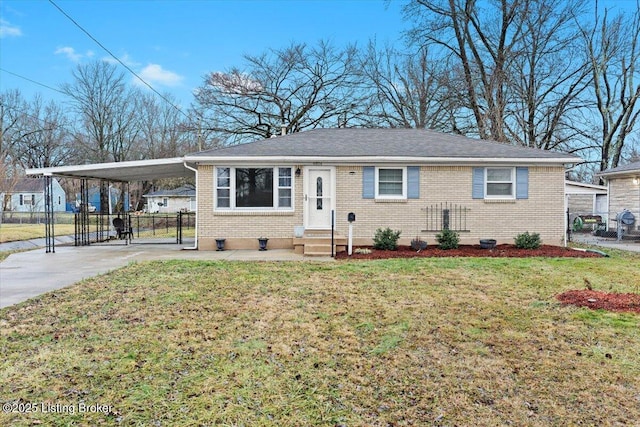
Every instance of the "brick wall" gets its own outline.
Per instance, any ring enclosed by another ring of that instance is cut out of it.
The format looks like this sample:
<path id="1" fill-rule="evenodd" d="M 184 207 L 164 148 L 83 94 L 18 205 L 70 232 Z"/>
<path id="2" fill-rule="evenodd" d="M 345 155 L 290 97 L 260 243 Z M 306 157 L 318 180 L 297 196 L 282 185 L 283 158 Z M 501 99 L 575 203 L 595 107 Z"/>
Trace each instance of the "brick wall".
<path id="1" fill-rule="evenodd" d="M 594 203 L 595 195 L 591 194 L 568 194 L 568 205 L 570 213 L 581 214 L 593 214 L 594 208 Z"/>
<path id="2" fill-rule="evenodd" d="M 420 172 L 420 199 L 382 201 L 362 198 L 362 165 L 336 167 L 336 229 L 341 234 L 346 235 L 348 231 L 347 213 L 352 212 L 357 213 L 354 225 L 354 244 L 371 244 L 376 228 L 388 226 L 402 231 L 401 244 L 408 244 L 413 237 L 419 236 L 433 245 L 436 232 L 426 231 L 426 213 L 423 209 L 429 205 L 444 203 L 452 203 L 468 208 L 467 219 L 467 232 L 460 232 L 461 243 L 477 244 L 480 238 L 492 238 L 505 243 L 511 243 L 517 234 L 527 231 L 540 233 L 544 244 L 559 245 L 563 243 L 565 229 L 564 192 L 564 167 L 529 167 L 529 198 L 524 200 L 495 201 L 485 200 L 475 200 L 471 198 L 472 166 L 423 166 Z M 214 212 L 213 205 L 214 183 L 213 166 L 201 165 L 198 170 L 198 236 L 200 249 L 215 249 L 215 238 L 227 238 L 227 248 L 257 248 L 257 237 L 264 236 L 269 237 L 269 247 L 292 247 L 293 227 L 303 224 L 303 174 L 295 179 L 294 212 Z"/>
<path id="3" fill-rule="evenodd" d="M 610 217 L 609 227 L 615 230 L 617 224 L 613 221 L 618 213 L 625 209 L 630 210 L 636 217 L 636 226 L 640 225 L 640 186 L 633 183 L 633 178 L 618 178 L 609 180 L 609 209 Z"/>
<path id="4" fill-rule="evenodd" d="M 434 244 L 436 232 L 426 232 L 426 214 L 423 210 L 426 206 L 444 203 L 458 204 L 469 209 L 467 216 L 467 232 L 460 232 L 461 243 L 476 244 L 480 238 L 492 238 L 505 243 L 513 243 L 513 239 L 517 234 L 527 231 L 540 233 L 544 244 L 562 245 L 565 231 L 564 192 L 564 169 L 560 167 L 529 167 L 529 198 L 524 200 L 474 200 L 471 195 L 472 177 L 472 167 L 460 166 L 423 166 L 420 172 L 420 199 L 396 201 L 380 201 L 362 198 L 362 167 L 337 167 L 338 192 L 336 217 L 338 231 L 346 234 L 348 227 L 346 220 L 348 211 L 356 213 L 354 232 L 358 244 L 370 244 L 376 229 L 387 227 L 402 231 L 401 244 L 408 244 L 416 235 Z"/>

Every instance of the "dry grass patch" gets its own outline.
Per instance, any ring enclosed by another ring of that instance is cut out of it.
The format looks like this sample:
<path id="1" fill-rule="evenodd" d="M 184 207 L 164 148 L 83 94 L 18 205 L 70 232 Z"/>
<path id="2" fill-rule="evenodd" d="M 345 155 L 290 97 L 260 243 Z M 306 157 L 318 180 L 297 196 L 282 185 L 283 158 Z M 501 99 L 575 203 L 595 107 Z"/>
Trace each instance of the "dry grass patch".
<path id="1" fill-rule="evenodd" d="M 54 425 L 263 425 L 268 426 L 335 425 L 364 426 L 411 425 L 522 425 L 631 424 L 640 418 L 640 316 L 560 306 L 553 295 L 580 285 L 585 274 L 600 289 L 631 293 L 638 284 L 640 257 L 620 259 L 423 259 L 323 264 L 305 263 L 152 262 L 134 265 L 0 312 L 0 347 L 5 358 L 0 363 L 0 403 L 24 402 L 77 405 L 81 402 L 112 405 L 110 413 L 0 414 L 1 425 L 29 425 L 39 422 Z"/>

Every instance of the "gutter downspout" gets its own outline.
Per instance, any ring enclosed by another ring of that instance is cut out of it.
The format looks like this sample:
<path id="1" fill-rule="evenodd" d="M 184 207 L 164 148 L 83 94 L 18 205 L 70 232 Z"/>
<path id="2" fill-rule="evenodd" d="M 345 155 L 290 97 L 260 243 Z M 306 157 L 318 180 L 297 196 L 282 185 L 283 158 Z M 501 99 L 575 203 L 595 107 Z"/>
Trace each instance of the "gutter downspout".
<path id="1" fill-rule="evenodd" d="M 198 211 L 199 207 L 198 200 L 198 170 L 187 165 L 186 161 L 182 163 L 186 169 L 192 170 L 195 174 L 196 196 L 195 195 L 196 207 L 195 230 L 195 241 L 193 247 L 184 247 L 183 250 L 198 250 Z"/>
<path id="2" fill-rule="evenodd" d="M 570 231 L 569 217 L 568 210 L 569 209 L 568 204 L 569 203 L 568 196 L 566 190 L 567 173 L 575 169 L 579 165 L 574 163 L 571 167 L 565 167 L 564 173 L 563 188 L 563 196 L 564 204 L 563 217 L 564 229 L 562 243 L 564 248 L 568 247 L 569 240 L 568 238 L 568 234 Z"/>

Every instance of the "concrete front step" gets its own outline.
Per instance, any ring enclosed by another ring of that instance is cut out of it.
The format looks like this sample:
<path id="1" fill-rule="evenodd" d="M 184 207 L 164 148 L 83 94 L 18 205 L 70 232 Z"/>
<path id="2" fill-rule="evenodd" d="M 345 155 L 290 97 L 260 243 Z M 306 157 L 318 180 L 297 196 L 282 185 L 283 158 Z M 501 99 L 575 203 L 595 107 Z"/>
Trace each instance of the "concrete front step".
<path id="1" fill-rule="evenodd" d="M 304 244 L 304 256 L 331 256 L 331 244 L 324 245 L 326 244 Z"/>
<path id="2" fill-rule="evenodd" d="M 293 241 L 294 249 L 296 253 L 304 254 L 306 256 L 331 256 L 331 238 L 330 233 L 327 235 L 321 232 L 309 233 L 305 232 L 305 236 L 300 238 L 294 238 Z M 347 238 L 340 235 L 334 235 L 334 253 L 345 250 L 347 245 Z"/>

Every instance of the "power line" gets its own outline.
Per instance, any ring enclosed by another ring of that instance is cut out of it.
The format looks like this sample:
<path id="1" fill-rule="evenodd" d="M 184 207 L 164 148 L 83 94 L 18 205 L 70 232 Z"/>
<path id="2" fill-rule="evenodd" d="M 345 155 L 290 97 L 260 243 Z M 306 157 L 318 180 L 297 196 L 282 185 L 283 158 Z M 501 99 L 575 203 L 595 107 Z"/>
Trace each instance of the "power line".
<path id="1" fill-rule="evenodd" d="M 57 92 L 62 94 L 66 94 L 60 90 L 47 85 L 34 80 L 18 74 L 7 70 L 0 67 L 0 71 L 7 73 L 30 82 L 41 86 L 46 88 Z"/>
<path id="2" fill-rule="evenodd" d="M 171 106 L 175 109 L 181 114 L 189 120 L 189 116 L 180 109 L 154 88 L 122 61 L 107 48 L 94 37 L 77 22 L 60 7 L 52 0 L 48 1 L 56 8 L 77 27 L 82 31 L 92 40 L 140 81 Z"/>

